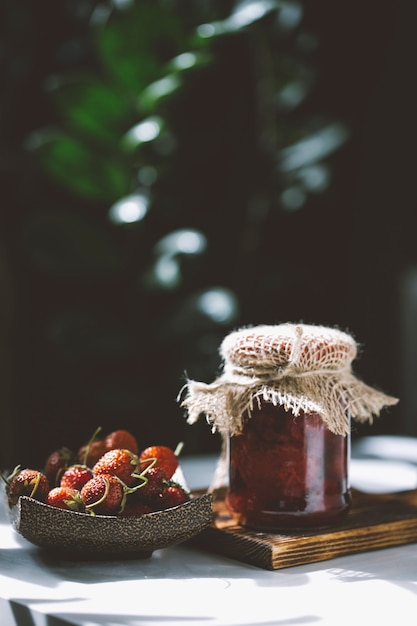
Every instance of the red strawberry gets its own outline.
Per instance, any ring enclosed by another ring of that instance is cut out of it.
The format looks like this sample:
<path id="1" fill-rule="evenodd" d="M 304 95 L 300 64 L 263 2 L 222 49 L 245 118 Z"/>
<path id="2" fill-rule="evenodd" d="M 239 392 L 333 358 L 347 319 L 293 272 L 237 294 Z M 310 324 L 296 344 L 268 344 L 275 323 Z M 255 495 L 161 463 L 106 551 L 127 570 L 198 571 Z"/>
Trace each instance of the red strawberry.
<path id="1" fill-rule="evenodd" d="M 185 491 L 183 487 L 176 483 L 171 483 L 170 485 L 164 488 L 157 501 L 158 507 L 161 509 L 165 509 L 180 505 L 184 503 L 190 499 L 189 494 Z"/>
<path id="2" fill-rule="evenodd" d="M 138 465 L 138 456 L 129 450 L 123 449 L 115 449 L 107 452 L 97 461 L 93 468 L 93 472 L 95 476 L 106 474 L 110 474 L 116 476 L 127 486 L 133 486 L 137 481 L 137 475 L 135 471 Z"/>
<path id="3" fill-rule="evenodd" d="M 75 511 L 84 511 L 84 505 L 79 490 L 68 487 L 59 486 L 52 489 L 47 496 L 47 504 L 61 509 Z"/>
<path id="4" fill-rule="evenodd" d="M 129 450 L 135 454 L 138 454 L 139 450 L 138 444 L 136 438 L 128 431 L 120 429 L 112 432 L 105 437 L 105 444 L 106 450 L 121 449 L 125 449 Z"/>
<path id="5" fill-rule="evenodd" d="M 47 478 L 50 485 L 54 486 L 59 485 L 60 477 L 62 473 L 74 460 L 72 451 L 65 447 L 61 447 L 50 454 L 46 460 L 43 472 Z"/>
<path id="6" fill-rule="evenodd" d="M 98 440 L 94 441 L 90 444 L 85 445 L 80 448 L 78 452 L 78 459 L 79 463 L 87 466 L 92 467 L 101 457 L 106 451 L 106 446 L 104 440 Z"/>
<path id="7" fill-rule="evenodd" d="M 84 465 L 76 464 L 66 469 L 62 475 L 60 483 L 60 487 L 66 487 L 78 490 L 80 491 L 84 485 L 89 480 L 93 477 L 93 470 Z"/>
<path id="8" fill-rule="evenodd" d="M 165 473 L 165 477 L 167 480 L 171 479 L 179 465 L 178 457 L 179 451 L 179 446 L 175 452 L 169 447 L 159 445 L 155 445 L 147 448 L 141 452 L 139 459 L 142 469 L 148 467 L 151 462 L 156 459 L 155 465 L 163 469 Z"/>
<path id="9" fill-rule="evenodd" d="M 7 487 L 9 505 L 13 506 L 16 504 L 20 496 L 28 496 L 42 502 L 46 501 L 50 488 L 48 480 L 44 474 L 38 470 L 28 469 L 20 470 L 16 468 L 8 480 L 8 489 Z"/>
<path id="10" fill-rule="evenodd" d="M 160 495 L 166 484 L 165 473 L 163 469 L 156 466 L 149 468 L 146 472 L 142 472 L 147 481 L 145 484 L 137 489 L 132 497 L 132 500 L 137 501 L 143 501 L 149 503 L 153 503 Z"/>
<path id="11" fill-rule="evenodd" d="M 94 513 L 105 515 L 117 515 L 123 511 L 125 503 L 125 492 L 122 484 L 116 476 L 108 474 L 103 474 L 94 477 L 84 485 L 81 491 L 81 497 L 87 511 Z"/>

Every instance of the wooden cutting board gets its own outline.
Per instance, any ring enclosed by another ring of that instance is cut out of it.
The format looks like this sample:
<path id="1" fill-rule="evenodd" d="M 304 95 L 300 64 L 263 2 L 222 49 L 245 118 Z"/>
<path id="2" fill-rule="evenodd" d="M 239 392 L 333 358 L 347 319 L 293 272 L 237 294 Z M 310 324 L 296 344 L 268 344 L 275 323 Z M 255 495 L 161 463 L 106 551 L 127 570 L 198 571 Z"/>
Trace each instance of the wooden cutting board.
<path id="1" fill-rule="evenodd" d="M 331 559 L 336 557 L 417 542 L 417 490 L 387 494 L 367 494 L 352 489 L 352 507 L 345 521 L 337 527 L 333 527 L 279 534 L 251 531 L 237 525 L 227 510 L 222 492 L 215 494 L 213 502 L 214 515 L 212 524 L 191 540 L 192 545 L 262 568 L 272 570 Z"/>

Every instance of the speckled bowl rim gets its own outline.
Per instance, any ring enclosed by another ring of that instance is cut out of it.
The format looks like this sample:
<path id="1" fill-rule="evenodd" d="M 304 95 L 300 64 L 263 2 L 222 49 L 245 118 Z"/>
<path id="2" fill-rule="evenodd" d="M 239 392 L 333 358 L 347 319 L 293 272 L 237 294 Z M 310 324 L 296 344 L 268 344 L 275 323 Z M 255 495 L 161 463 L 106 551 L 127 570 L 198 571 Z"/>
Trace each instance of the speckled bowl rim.
<path id="1" fill-rule="evenodd" d="M 15 506 L 10 509 L 10 520 L 14 529 L 28 541 L 40 547 L 51 549 L 75 558 L 89 557 L 93 555 L 115 555 L 145 558 L 151 555 L 153 551 L 183 542 L 195 536 L 211 523 L 213 516 L 212 495 L 208 493 L 201 496 L 193 497 L 185 503 L 165 510 L 149 513 L 138 517 L 95 515 L 64 510 L 45 504 L 26 496 L 21 496 Z"/>

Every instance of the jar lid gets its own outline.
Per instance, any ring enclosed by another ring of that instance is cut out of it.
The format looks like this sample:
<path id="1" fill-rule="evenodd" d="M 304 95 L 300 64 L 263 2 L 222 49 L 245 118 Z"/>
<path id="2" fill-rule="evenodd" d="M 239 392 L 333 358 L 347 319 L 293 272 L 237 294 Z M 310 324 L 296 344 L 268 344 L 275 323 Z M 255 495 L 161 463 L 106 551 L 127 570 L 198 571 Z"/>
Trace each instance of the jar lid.
<path id="1" fill-rule="evenodd" d="M 357 352 L 357 345 L 352 336 L 334 328 L 300 324 L 284 324 L 275 326 L 256 326 L 235 331 L 225 337 L 219 349 L 224 361 L 222 374 L 212 383 L 208 384 L 189 380 L 186 386 L 188 394 L 182 404 L 189 411 L 188 422 L 193 423 L 203 413 L 213 427 L 225 435 L 240 434 L 245 418 L 250 417 L 254 406 L 263 401 L 282 406 L 296 416 L 301 412 L 320 414 L 327 427 L 336 434 L 348 434 L 350 425 L 350 416 L 360 422 L 371 422 L 384 406 L 394 406 L 399 400 L 367 385 L 356 377 L 352 370 L 351 363 Z"/>
<path id="2" fill-rule="evenodd" d="M 226 364 L 253 370 L 259 370 L 275 368 L 283 369 L 291 364 L 294 368 L 302 371 L 328 369 L 339 370 L 350 366 L 357 353 L 357 345 L 352 336 L 335 328 L 302 324 L 292 324 L 288 323 L 279 325 L 264 325 L 241 329 L 233 332 L 226 336 L 221 345 L 220 352 Z"/>

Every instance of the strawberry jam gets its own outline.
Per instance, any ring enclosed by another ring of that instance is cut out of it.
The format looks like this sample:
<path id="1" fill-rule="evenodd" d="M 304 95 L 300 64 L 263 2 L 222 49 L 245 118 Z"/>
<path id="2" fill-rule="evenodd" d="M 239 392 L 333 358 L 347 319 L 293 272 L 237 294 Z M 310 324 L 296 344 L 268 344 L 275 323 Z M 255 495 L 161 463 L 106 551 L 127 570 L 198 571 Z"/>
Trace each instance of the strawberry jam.
<path id="1" fill-rule="evenodd" d="M 342 520 L 349 510 L 351 500 L 348 481 L 349 435 L 336 435 L 327 428 L 320 415 L 313 413 L 302 413 L 298 416 L 270 403 L 263 403 L 260 408 L 254 408 L 250 418 L 245 420 L 242 433 L 229 437 L 229 485 L 226 501 L 227 505 L 239 524 L 257 530 L 269 531 L 333 525 Z"/>

